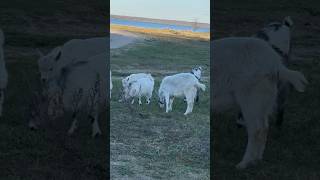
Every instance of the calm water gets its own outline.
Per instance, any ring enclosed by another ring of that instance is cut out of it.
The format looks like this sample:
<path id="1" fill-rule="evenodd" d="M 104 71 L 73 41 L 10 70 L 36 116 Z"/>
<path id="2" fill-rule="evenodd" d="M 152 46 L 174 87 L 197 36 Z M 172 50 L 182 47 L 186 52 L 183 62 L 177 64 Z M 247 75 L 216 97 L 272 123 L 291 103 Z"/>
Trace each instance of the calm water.
<path id="1" fill-rule="evenodd" d="M 129 20 L 126 20 L 114 18 L 110 18 L 111 24 L 115 24 L 131 26 L 141 27 L 145 28 L 160 29 L 164 29 L 181 30 L 188 30 L 192 31 L 193 30 L 192 26 L 191 26 L 173 25 L 157 23 L 145 22 Z M 199 28 L 194 32 L 210 32 L 210 28 Z"/>

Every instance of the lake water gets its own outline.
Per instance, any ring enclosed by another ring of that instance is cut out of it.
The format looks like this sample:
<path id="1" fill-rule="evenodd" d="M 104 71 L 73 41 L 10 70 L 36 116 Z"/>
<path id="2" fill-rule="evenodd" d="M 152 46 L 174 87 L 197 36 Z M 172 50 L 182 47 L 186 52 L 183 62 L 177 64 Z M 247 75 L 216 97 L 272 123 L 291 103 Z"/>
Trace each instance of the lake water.
<path id="1" fill-rule="evenodd" d="M 131 20 L 127 20 L 115 18 L 110 18 L 110 23 L 113 24 L 124 25 L 129 26 L 133 26 L 146 28 L 157 29 L 164 29 L 181 30 L 187 30 L 191 31 L 193 30 L 192 26 L 174 25 L 158 23 L 146 22 L 137 21 Z M 198 28 L 194 31 L 197 32 L 210 32 L 210 28 Z"/>

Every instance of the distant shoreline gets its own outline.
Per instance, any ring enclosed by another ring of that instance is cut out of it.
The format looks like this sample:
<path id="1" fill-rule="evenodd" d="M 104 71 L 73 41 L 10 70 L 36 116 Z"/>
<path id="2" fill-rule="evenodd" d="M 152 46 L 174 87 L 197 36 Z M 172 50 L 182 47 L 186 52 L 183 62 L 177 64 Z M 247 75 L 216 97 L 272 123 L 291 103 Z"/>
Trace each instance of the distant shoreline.
<path id="1" fill-rule="evenodd" d="M 110 26 L 110 30 L 113 31 L 113 30 L 124 31 L 141 34 L 153 36 L 158 36 L 169 37 L 178 38 L 193 39 L 197 39 L 209 41 L 210 39 L 210 32 L 196 32 L 180 30 L 161 29 L 141 28 L 142 27 L 129 26 L 112 24 Z"/>
<path id="2" fill-rule="evenodd" d="M 181 21 L 172 20 L 158 19 L 148 18 L 138 17 L 126 16 L 114 15 L 110 15 L 111 18 L 126 20 L 130 20 L 144 22 L 154 23 L 158 23 L 172 25 L 190 26 L 193 26 L 195 22 Z M 204 23 L 196 22 L 198 27 L 201 28 L 210 28 L 210 24 Z"/>

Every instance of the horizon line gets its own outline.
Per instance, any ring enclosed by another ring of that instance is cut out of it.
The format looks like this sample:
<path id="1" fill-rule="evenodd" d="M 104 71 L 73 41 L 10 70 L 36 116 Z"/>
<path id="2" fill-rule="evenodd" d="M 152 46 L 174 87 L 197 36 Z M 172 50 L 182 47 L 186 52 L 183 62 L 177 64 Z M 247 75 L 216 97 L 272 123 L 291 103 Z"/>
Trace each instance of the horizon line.
<path id="1" fill-rule="evenodd" d="M 162 19 L 154 18 L 146 17 L 130 16 L 124 15 L 110 14 L 110 18 L 112 16 L 118 16 L 132 18 L 148 19 L 152 20 L 167 21 L 183 22 L 186 23 L 194 23 L 194 21 L 181 20 L 167 19 Z M 210 27 L 210 21 L 209 23 L 203 22 L 201 22 L 197 21 L 197 23 L 205 25 L 209 25 Z"/>

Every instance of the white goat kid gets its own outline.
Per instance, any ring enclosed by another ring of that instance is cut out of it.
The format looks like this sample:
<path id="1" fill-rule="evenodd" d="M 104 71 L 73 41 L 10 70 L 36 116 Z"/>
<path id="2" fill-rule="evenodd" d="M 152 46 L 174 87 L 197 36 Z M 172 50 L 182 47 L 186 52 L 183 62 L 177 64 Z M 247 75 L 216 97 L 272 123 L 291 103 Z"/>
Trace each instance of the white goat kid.
<path id="1" fill-rule="evenodd" d="M 144 97 L 146 98 L 146 104 L 150 104 L 150 102 L 152 95 L 154 87 L 154 79 L 149 77 L 142 77 L 144 78 L 140 78 L 134 81 L 131 81 L 128 86 L 125 90 L 125 100 L 127 100 L 131 98 L 133 98 L 131 104 L 135 103 L 134 102 L 134 98 L 138 98 L 139 105 L 142 105 L 141 98 Z"/>
<path id="2" fill-rule="evenodd" d="M 189 73 L 181 73 L 174 75 L 170 76 L 166 76 L 162 81 L 158 92 L 159 100 L 159 104 L 161 108 L 163 108 L 165 103 L 166 107 L 166 113 L 167 113 L 172 110 L 172 106 L 174 98 L 177 97 L 185 97 L 186 99 L 187 104 L 187 108 L 184 114 L 185 115 L 186 115 L 192 112 L 193 108 L 194 102 L 197 92 L 198 89 L 205 91 L 206 86 L 205 85 L 200 83 L 199 81 L 193 74 Z"/>
<path id="3" fill-rule="evenodd" d="M 8 80 L 8 74 L 6 68 L 4 53 L 4 49 L 3 48 L 5 40 L 5 37 L 3 32 L 0 28 L 0 118 L 2 115 L 3 107 L 5 92 L 4 92 L 7 86 Z"/>
<path id="4" fill-rule="evenodd" d="M 235 108 L 241 111 L 245 120 L 245 124 L 248 136 L 248 141 L 245 153 L 242 160 L 237 166 L 239 168 L 245 168 L 252 163 L 262 159 L 267 139 L 268 125 L 269 127 L 268 117 L 272 112 L 276 101 L 278 88 L 277 83 L 280 81 L 278 80 L 291 83 L 298 92 L 303 92 L 307 83 L 308 83 L 304 76 L 299 72 L 287 69 L 281 62 L 281 56 L 278 55 L 267 42 L 256 38 L 225 38 L 218 40 L 212 41 L 212 46 L 214 63 L 213 64 L 213 77 L 212 81 L 213 85 L 213 110 L 215 113 L 224 111 L 231 108 Z"/>

